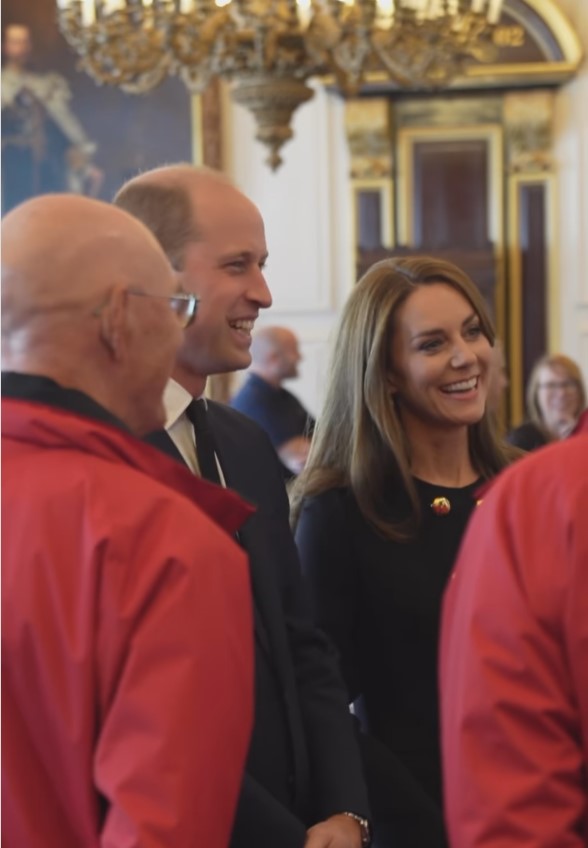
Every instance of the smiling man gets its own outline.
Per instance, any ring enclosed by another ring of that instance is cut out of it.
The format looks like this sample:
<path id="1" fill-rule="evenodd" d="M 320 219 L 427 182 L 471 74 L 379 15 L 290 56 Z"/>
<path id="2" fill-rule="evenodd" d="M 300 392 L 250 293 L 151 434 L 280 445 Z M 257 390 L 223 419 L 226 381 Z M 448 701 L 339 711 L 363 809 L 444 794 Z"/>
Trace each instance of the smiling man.
<path id="1" fill-rule="evenodd" d="M 309 619 L 296 551 L 289 527 L 289 510 L 280 464 L 268 437 L 257 424 L 236 411 L 217 403 L 200 401 L 208 375 L 249 367 L 251 332 L 260 310 L 272 305 L 263 270 L 267 255 L 263 221 L 257 208 L 220 173 L 178 164 L 146 173 L 124 185 L 114 202 L 139 218 L 153 231 L 177 271 L 183 289 L 200 297 L 198 320 L 186 330 L 166 396 L 168 431 L 155 434 L 150 441 L 186 463 L 193 471 L 232 488 L 257 507 L 257 513 L 239 533 L 239 541 L 249 556 L 255 619 L 256 704 L 254 730 L 231 843 L 232 848 L 275 845 L 284 848 L 358 848 L 368 842 L 366 793 L 345 695 L 331 648 Z"/>

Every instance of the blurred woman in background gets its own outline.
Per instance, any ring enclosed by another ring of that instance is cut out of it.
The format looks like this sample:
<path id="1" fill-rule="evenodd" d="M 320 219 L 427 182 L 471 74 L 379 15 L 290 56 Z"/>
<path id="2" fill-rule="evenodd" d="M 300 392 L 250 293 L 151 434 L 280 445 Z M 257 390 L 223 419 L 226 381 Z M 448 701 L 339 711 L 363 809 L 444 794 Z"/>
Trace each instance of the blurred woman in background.
<path id="1" fill-rule="evenodd" d="M 545 355 L 535 363 L 530 376 L 527 389 L 527 407 L 529 420 L 509 433 L 508 438 L 509 443 L 528 451 L 535 449 L 552 441 L 567 437 L 574 429 L 582 412 L 586 406 L 586 396 L 583 378 L 579 366 L 570 358 L 562 354 Z"/>

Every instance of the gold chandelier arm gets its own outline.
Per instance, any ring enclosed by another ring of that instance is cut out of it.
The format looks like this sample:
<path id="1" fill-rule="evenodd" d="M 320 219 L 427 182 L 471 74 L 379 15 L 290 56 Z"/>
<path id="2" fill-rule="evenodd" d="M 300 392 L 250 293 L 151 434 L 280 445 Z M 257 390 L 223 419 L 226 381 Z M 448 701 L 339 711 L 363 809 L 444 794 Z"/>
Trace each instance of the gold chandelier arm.
<path id="1" fill-rule="evenodd" d="M 446 85 L 459 74 L 463 73 L 466 64 L 473 59 L 480 61 L 492 61 L 498 53 L 492 39 L 493 27 L 483 9 L 483 1 L 475 0 L 470 4 L 465 0 L 444 0 L 445 7 L 433 21 L 434 26 L 425 18 L 409 9 L 400 8 L 395 15 L 394 27 L 375 29 L 371 42 L 375 56 L 391 77 L 404 86 L 432 88 Z M 485 10 L 495 15 L 496 6 Z"/>
<path id="2" fill-rule="evenodd" d="M 165 18 L 158 16 L 158 7 L 135 8 L 131 7 L 115 10 L 111 14 L 97 17 L 92 23 L 83 24 L 83 7 L 79 0 L 59 10 L 59 25 L 66 39 L 80 56 L 80 66 L 100 84 L 115 85 L 131 93 L 144 93 L 160 83 L 170 71 L 171 63 L 166 49 L 167 29 Z"/>
<path id="3" fill-rule="evenodd" d="M 214 76 L 233 81 L 233 98 L 247 107 L 256 117 L 259 139 L 270 149 L 269 163 L 274 169 L 281 161 L 279 149 L 291 137 L 290 120 L 295 109 L 313 95 L 306 82 L 314 75 L 333 73 L 345 94 L 355 93 L 361 85 L 366 68 L 383 68 L 389 76 L 407 86 L 438 86 L 448 84 L 469 60 L 486 61 L 494 57 L 491 35 L 500 15 L 502 0 L 270 0 L 57 0 L 59 25 L 66 38 L 81 57 L 80 64 L 97 82 L 116 85 L 129 92 L 146 92 L 169 74 L 178 75 L 192 91 L 202 92 Z"/>

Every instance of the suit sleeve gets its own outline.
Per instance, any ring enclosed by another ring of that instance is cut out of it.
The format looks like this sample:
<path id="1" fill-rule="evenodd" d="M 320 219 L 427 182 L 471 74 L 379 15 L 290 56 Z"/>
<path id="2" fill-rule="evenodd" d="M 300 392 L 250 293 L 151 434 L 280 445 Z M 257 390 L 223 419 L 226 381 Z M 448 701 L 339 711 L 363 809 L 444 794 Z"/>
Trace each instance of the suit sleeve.
<path id="1" fill-rule="evenodd" d="M 447 821 L 453 848 L 510 848 L 514 844 L 542 848 L 581 848 L 588 838 L 588 800 L 586 778 L 588 748 L 588 538 L 584 512 L 588 486 L 584 495 L 582 510 L 569 501 L 566 487 L 558 482 L 562 468 L 554 466 L 551 474 L 534 474 L 539 454 L 522 461 L 523 469 L 516 466 L 496 484 L 475 515 L 467 533 L 444 604 L 440 672 Z M 588 481 L 588 466 L 584 458 L 584 479 Z"/>
<path id="2" fill-rule="evenodd" d="M 303 848 L 307 831 L 305 824 L 291 812 L 262 785 L 249 774 L 245 772 L 230 845 L 239 848 L 244 845 L 259 846 L 275 846 L 281 848 Z"/>
<path id="3" fill-rule="evenodd" d="M 316 821 L 322 820 L 347 810 L 369 818 L 369 805 L 358 746 L 348 705 L 349 701 L 332 643 L 316 625 L 312 612 L 308 588 L 302 577 L 298 553 L 289 525 L 289 506 L 282 479 L 275 486 L 276 494 L 273 519 L 274 547 L 281 552 L 282 595 L 300 702 L 308 743 L 312 771 Z M 280 466 L 274 463 L 278 476 Z"/>
<path id="4" fill-rule="evenodd" d="M 354 701 L 361 692 L 361 674 L 358 653 L 357 624 L 357 601 L 359 588 L 353 543 L 349 529 L 343 491 L 331 490 L 323 495 L 306 501 L 299 519 L 295 535 L 302 571 L 309 588 L 313 613 L 322 628 L 333 640 L 339 653 L 340 663 L 350 702 Z"/>
<path id="5" fill-rule="evenodd" d="M 251 731 L 253 706 L 253 666 L 252 625 L 246 557 L 223 532 L 193 509 L 181 520 L 177 503 L 166 510 L 161 506 L 134 532 L 120 531 L 103 552 L 98 639 L 100 706 L 100 731 L 96 746 L 94 768 L 96 786 L 108 805 L 100 843 L 105 848 L 195 848 L 224 848 L 228 844 Z M 199 538 L 198 546 L 181 548 L 187 518 Z"/>

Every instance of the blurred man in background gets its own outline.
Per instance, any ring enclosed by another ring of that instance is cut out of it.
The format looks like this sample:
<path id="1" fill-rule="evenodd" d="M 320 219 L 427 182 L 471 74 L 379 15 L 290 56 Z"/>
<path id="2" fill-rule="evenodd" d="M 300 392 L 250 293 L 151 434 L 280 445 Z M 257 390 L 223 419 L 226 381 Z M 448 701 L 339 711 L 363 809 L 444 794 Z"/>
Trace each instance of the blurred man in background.
<path id="1" fill-rule="evenodd" d="M 266 326 L 254 332 L 251 348 L 252 363 L 244 383 L 231 401 L 231 406 L 254 420 L 267 432 L 284 468 L 284 474 L 287 479 L 300 473 L 306 462 L 315 421 L 297 398 L 283 386 L 284 381 L 299 377 L 298 367 L 301 357 L 297 336 L 286 327 Z"/>

